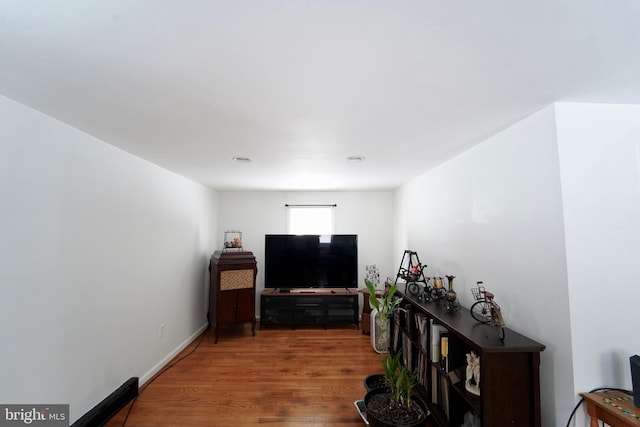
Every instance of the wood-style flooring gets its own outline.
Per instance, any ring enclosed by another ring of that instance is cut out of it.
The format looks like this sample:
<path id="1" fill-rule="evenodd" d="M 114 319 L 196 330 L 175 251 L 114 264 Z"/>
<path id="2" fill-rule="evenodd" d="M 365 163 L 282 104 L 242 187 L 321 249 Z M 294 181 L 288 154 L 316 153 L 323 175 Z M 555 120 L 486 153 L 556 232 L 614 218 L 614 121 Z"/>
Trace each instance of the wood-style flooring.
<path id="1" fill-rule="evenodd" d="M 129 414 L 130 403 L 106 425 L 109 426 L 146 427 L 155 426 L 249 426 L 261 424 L 275 426 L 365 426 L 352 403 L 365 395 L 363 381 L 367 374 L 381 372 L 381 355 L 374 352 L 367 336 L 353 326 L 335 326 L 326 330 L 319 327 L 295 329 L 266 327 L 252 337 L 249 325 L 235 329 L 223 330 L 217 344 L 213 343 L 211 330 L 205 332 L 202 342 L 199 337 L 174 360 L 181 358 L 199 345 L 192 353 L 143 387 Z"/>

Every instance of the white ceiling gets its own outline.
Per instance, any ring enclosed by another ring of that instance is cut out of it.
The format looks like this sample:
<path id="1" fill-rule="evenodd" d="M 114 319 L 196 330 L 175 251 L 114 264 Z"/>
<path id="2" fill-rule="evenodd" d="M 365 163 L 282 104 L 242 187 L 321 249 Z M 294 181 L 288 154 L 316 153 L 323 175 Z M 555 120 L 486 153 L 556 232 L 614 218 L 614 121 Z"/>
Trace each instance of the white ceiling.
<path id="1" fill-rule="evenodd" d="M 541 108 L 557 101 L 640 103 L 640 2 L 636 0 L 549 0 L 543 1 L 495 0 L 230 0 L 224 1 L 162 0 L 54 0 L 0 0 L 0 93 L 169 170 L 219 190 L 357 190 L 393 188 L 469 148 Z M 364 163 L 348 163 L 345 157 L 355 154 L 366 156 Z M 233 163 L 234 155 L 252 158 L 251 163 Z"/>

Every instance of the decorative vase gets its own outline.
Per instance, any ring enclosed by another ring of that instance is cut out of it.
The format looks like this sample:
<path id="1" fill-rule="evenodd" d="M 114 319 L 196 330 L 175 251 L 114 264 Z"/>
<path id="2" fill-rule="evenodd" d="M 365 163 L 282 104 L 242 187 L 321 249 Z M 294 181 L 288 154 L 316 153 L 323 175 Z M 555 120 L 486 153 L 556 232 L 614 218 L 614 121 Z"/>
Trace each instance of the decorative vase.
<path id="1" fill-rule="evenodd" d="M 448 280 L 448 290 L 446 294 L 446 297 L 449 302 L 453 302 L 455 301 L 457 297 L 457 293 L 453 290 L 453 280 L 456 276 L 445 276 Z"/>
<path id="2" fill-rule="evenodd" d="M 453 280 L 456 276 L 445 276 L 448 280 L 448 289 L 445 295 L 445 300 L 443 301 L 443 305 L 447 312 L 457 311 L 461 309 L 461 305 L 457 300 L 457 293 L 453 289 Z"/>

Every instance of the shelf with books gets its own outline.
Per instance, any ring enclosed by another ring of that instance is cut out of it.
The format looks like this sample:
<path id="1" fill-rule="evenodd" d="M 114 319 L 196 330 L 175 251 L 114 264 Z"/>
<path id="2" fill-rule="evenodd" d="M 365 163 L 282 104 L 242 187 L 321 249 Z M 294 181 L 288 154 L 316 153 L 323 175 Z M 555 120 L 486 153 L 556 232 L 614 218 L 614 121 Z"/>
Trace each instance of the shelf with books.
<path id="1" fill-rule="evenodd" d="M 418 390 L 435 415 L 434 422 L 437 426 L 462 425 L 466 413 L 470 413 L 479 419 L 483 427 L 497 427 L 509 425 L 528 426 L 540 426 L 540 394 L 539 374 L 540 352 L 544 350 L 545 346 L 509 329 L 504 341 L 500 339 L 500 331 L 496 328 L 475 322 L 466 308 L 456 312 L 448 312 L 436 304 L 417 300 L 405 292 L 400 285 L 399 296 L 403 298 L 399 311 L 395 313 L 392 352 L 402 352 L 402 362 L 414 372 L 419 385 Z M 479 357 L 478 367 L 480 395 L 475 395 L 467 390 L 465 385 L 467 357 L 472 351 Z"/>

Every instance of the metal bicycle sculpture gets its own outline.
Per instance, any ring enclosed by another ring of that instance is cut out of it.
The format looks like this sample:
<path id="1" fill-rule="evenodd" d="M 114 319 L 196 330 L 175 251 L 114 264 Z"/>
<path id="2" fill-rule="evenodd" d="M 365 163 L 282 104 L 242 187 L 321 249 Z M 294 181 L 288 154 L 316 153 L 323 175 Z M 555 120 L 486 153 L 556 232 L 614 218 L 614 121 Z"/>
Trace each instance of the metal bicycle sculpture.
<path id="1" fill-rule="evenodd" d="M 435 277 L 431 278 L 422 275 L 423 279 L 419 281 L 411 281 L 412 277 L 408 277 L 410 281 L 407 284 L 407 289 L 408 293 L 416 297 L 420 301 L 437 301 L 445 299 L 447 291 L 442 284 L 442 278 Z"/>
<path id="2" fill-rule="evenodd" d="M 478 322 L 492 325 L 501 328 L 501 340 L 504 341 L 505 336 L 505 332 L 504 328 L 505 324 L 500 307 L 494 300 L 494 294 L 486 290 L 482 282 L 477 282 L 477 288 L 471 288 L 474 297 L 477 301 L 470 307 L 471 316 Z"/>
<path id="3" fill-rule="evenodd" d="M 416 297 L 420 301 L 424 300 L 427 301 L 431 301 L 437 299 L 436 290 L 432 284 L 429 277 L 424 276 L 423 271 L 427 266 L 415 266 L 413 272 L 402 272 L 403 276 L 402 276 L 407 282 L 407 292 Z"/>
<path id="4" fill-rule="evenodd" d="M 446 276 L 449 282 L 449 289 L 445 288 L 441 277 L 430 277 L 422 276 L 424 280 L 408 282 L 407 287 L 408 293 L 416 297 L 417 301 L 436 302 L 448 312 L 459 311 L 461 306 L 457 298 L 457 294 L 453 289 L 453 279 L 456 276 Z"/>

